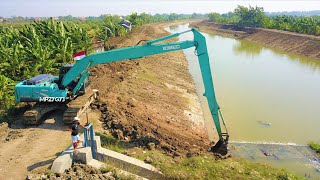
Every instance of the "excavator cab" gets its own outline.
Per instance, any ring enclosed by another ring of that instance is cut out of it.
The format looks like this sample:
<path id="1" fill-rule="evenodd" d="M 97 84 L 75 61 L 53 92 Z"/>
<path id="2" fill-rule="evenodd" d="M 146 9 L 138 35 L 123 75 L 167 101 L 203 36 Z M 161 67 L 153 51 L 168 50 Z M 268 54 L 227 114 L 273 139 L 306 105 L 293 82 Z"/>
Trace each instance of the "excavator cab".
<path id="1" fill-rule="evenodd" d="M 73 66 L 73 64 L 67 64 L 61 67 L 60 68 L 59 75 L 59 79 L 57 83 L 59 86 L 59 88 L 65 88 L 62 86 L 62 82 L 64 77 Z M 80 89 L 79 88 L 78 94 L 85 94 L 86 87 L 88 87 L 89 86 L 91 81 L 90 81 L 89 77 L 87 77 L 84 82 Z M 78 82 L 79 78 L 77 78 L 73 80 L 67 87 L 69 90 L 73 90 L 76 86 Z"/>
<path id="2" fill-rule="evenodd" d="M 67 73 L 73 66 L 73 64 L 67 64 L 65 65 L 61 67 L 60 66 L 59 75 L 59 83 L 60 85 L 65 75 L 66 73 L 67 75 Z"/>

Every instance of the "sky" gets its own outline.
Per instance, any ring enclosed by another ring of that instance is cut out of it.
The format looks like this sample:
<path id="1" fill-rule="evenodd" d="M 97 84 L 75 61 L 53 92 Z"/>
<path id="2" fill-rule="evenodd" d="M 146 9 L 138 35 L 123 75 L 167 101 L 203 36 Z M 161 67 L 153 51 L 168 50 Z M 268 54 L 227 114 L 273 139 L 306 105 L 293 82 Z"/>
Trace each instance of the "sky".
<path id="1" fill-rule="evenodd" d="M 212 12 L 225 13 L 231 11 L 237 7 L 237 5 L 242 5 L 246 6 L 250 5 L 255 6 L 264 7 L 266 12 L 293 11 L 301 11 L 320 10 L 320 1 L 312 0 L 264 0 L 191 0 L 113 0 L 1 0 L 0 5 L 0 16 L 7 17 L 15 16 L 42 17 L 50 17 L 71 15 L 74 16 L 98 16 L 102 14 L 111 14 L 126 15 L 135 12 L 141 13 L 144 12 L 153 14 L 158 13 L 182 13 L 189 14 L 194 12 L 199 13 L 205 13 Z"/>

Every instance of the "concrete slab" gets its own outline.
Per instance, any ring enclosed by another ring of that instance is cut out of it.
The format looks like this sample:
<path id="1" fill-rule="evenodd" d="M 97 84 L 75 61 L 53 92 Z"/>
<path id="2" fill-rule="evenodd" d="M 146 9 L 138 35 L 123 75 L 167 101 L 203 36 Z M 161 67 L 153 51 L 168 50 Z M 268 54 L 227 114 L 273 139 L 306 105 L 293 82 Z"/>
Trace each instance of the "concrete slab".
<path id="1" fill-rule="evenodd" d="M 62 173 L 65 172 L 66 169 L 68 169 L 72 166 L 73 158 L 73 147 L 72 145 L 70 146 L 56 158 L 51 167 L 51 171 L 58 173 Z M 79 145 L 79 148 L 82 148 L 83 146 L 83 144 L 81 142 Z M 80 136 L 81 141 L 83 142 L 83 136 L 84 135 Z"/>
<path id="2" fill-rule="evenodd" d="M 94 148 L 96 152 L 98 151 L 102 148 L 101 145 L 101 141 L 100 136 L 95 136 L 94 139 Z"/>
<path id="3" fill-rule="evenodd" d="M 161 172 L 151 165 L 146 163 L 142 161 L 113 151 L 103 148 L 101 148 L 97 153 L 97 158 L 101 161 L 108 163 L 110 163 L 116 167 L 120 168 L 124 170 L 143 177 L 153 179 L 164 179 L 164 177 Z"/>
<path id="4" fill-rule="evenodd" d="M 53 163 L 51 167 L 51 171 L 58 173 L 63 173 L 65 170 L 70 168 L 72 164 L 73 152 L 73 147 L 71 146 L 65 151 L 59 155 Z"/>

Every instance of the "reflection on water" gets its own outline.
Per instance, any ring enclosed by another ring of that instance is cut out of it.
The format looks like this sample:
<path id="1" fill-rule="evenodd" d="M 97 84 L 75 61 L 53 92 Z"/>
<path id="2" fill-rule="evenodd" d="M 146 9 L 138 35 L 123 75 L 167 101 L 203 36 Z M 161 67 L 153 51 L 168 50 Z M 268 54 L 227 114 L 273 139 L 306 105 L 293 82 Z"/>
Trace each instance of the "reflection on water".
<path id="1" fill-rule="evenodd" d="M 253 57 L 260 54 L 263 48 L 263 46 L 257 45 L 256 46 L 252 46 L 252 43 L 245 41 L 238 41 L 233 47 L 233 49 L 234 53 L 238 54 L 238 55 L 242 53 L 247 56 L 252 58 Z"/>
<path id="2" fill-rule="evenodd" d="M 206 38 L 216 94 L 218 102 L 224 114 L 224 118 L 229 130 L 231 141 L 270 142 L 306 144 L 312 141 L 320 143 L 319 129 L 320 125 L 320 61 L 304 57 L 265 47 L 251 42 L 218 36 L 212 34 L 202 33 Z M 183 50 L 188 60 L 189 69 L 195 82 L 199 96 L 202 97 L 203 87 L 197 57 L 194 56 L 194 49 Z M 167 28 L 167 30 L 173 33 L 185 31 L 189 24 Z M 193 38 L 192 33 L 180 36 L 180 40 L 189 40 Z M 202 104 L 205 104 L 201 98 Z"/>
<path id="3" fill-rule="evenodd" d="M 239 40 L 234 44 L 233 49 L 234 53 L 238 55 L 244 55 L 250 58 L 253 58 L 258 55 L 262 53 L 263 50 L 267 51 L 269 50 L 273 52 L 275 54 L 291 60 L 301 64 L 305 66 L 311 70 L 315 70 L 315 71 L 320 69 L 320 60 L 317 60 L 299 55 L 293 54 L 289 54 L 281 50 L 276 49 L 266 48 L 262 45 L 244 40 Z"/>

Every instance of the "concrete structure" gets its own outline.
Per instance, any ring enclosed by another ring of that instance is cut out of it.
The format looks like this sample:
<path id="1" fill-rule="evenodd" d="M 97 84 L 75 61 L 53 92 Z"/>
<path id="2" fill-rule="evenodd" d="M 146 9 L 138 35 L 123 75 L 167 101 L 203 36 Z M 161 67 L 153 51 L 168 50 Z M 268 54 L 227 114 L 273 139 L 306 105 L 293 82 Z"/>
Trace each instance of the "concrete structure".
<path id="1" fill-rule="evenodd" d="M 76 162 L 86 164 L 97 168 L 101 168 L 104 164 L 103 162 L 113 165 L 115 167 L 131 173 L 145 178 L 156 179 L 162 179 L 164 178 L 161 172 L 151 165 L 146 163 L 142 161 L 119 153 L 103 148 L 101 146 L 100 136 L 94 136 L 94 150 L 98 159 L 93 159 L 92 154 L 91 147 L 84 147 L 81 145 L 78 149 L 78 153 L 73 154 L 73 147 L 71 146 L 58 157 L 52 164 L 51 171 L 55 172 L 59 172 L 61 173 L 70 168 L 72 164 L 72 162 Z M 80 138 L 83 139 L 83 136 Z"/>
<path id="2" fill-rule="evenodd" d="M 51 171 L 59 173 L 63 173 L 66 169 L 68 169 L 72 166 L 73 154 L 73 148 L 74 147 L 70 146 L 62 153 L 58 156 L 58 157 L 53 163 L 51 167 Z"/>

